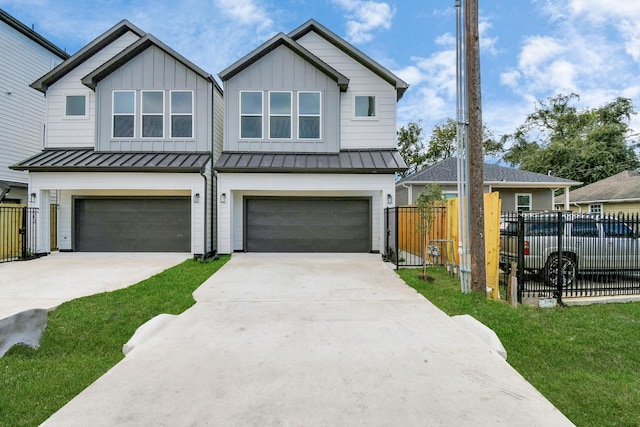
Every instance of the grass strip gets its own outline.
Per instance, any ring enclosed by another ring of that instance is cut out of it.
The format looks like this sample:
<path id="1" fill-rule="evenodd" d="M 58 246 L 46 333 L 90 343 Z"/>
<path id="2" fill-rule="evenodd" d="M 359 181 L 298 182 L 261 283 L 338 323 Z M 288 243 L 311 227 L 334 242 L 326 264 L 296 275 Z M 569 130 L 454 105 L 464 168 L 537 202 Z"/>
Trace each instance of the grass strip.
<path id="1" fill-rule="evenodd" d="M 449 315 L 469 314 L 495 331 L 507 351 L 508 362 L 577 426 L 640 426 L 640 303 L 622 303 L 540 309 L 522 306 L 515 309 L 504 302 L 489 300 L 479 293 L 461 294 L 459 279 L 449 276 L 443 268 L 429 268 L 429 274 L 436 279 L 432 284 L 416 277 L 420 269 L 402 269 L 397 272 L 404 281 Z"/>
<path id="2" fill-rule="evenodd" d="M 63 304 L 48 314 L 48 324 L 37 350 L 22 346 L 15 346 L 0 359 L 0 426 L 32 426 L 40 424 L 123 358 L 122 347 L 142 324 L 161 313 L 180 314 L 194 304 L 192 292 L 229 260 L 226 256 L 214 261 L 202 263 L 191 259 L 127 288 L 80 298 Z"/>

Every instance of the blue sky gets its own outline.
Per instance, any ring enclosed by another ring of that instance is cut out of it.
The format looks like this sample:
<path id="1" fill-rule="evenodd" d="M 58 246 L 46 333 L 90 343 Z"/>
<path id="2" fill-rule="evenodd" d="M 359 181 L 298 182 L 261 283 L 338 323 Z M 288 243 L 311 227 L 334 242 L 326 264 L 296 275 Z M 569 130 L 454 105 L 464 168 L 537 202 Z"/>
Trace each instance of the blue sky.
<path id="1" fill-rule="evenodd" d="M 397 74 L 411 85 L 398 106 L 398 124 L 421 120 L 427 134 L 437 124 L 455 115 L 455 0 L 404 0 L 390 1 L 368 0 L 90 0 L 0 0 L 0 7 L 68 52 L 73 53 L 122 19 L 127 19 L 145 31 L 151 33 L 204 69 L 215 75 L 278 32 L 289 32 L 310 18 L 315 19 Z M 496 136 L 512 132 L 534 108 L 535 100 L 575 92 L 581 96 L 580 107 L 599 107 L 621 96 L 632 99 L 636 108 L 640 109 L 640 0 L 480 0 L 481 64 L 483 120 Z M 640 118 L 635 116 L 631 125 L 636 132 L 640 132 Z"/>

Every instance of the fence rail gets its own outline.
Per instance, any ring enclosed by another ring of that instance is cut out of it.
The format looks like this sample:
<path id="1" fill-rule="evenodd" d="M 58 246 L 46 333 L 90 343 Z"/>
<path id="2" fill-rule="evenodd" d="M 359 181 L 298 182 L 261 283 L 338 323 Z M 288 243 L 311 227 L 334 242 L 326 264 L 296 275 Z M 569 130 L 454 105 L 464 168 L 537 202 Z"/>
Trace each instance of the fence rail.
<path id="1" fill-rule="evenodd" d="M 17 205 L 0 205 L 0 262 L 29 259 L 36 256 L 36 229 L 38 213 L 38 209 Z"/>

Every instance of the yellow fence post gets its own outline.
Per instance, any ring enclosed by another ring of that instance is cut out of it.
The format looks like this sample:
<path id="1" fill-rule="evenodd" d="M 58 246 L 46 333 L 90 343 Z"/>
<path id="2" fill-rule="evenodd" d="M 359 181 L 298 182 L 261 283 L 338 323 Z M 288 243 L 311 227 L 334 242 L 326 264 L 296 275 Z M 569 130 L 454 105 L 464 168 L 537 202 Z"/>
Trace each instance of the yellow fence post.
<path id="1" fill-rule="evenodd" d="M 498 192 L 484 194 L 484 211 L 485 215 L 484 220 L 485 244 L 486 278 L 487 287 L 491 288 L 492 299 L 497 300 L 500 298 L 499 293 L 499 247 L 500 231 L 499 227 L 500 223 L 501 203 Z"/>

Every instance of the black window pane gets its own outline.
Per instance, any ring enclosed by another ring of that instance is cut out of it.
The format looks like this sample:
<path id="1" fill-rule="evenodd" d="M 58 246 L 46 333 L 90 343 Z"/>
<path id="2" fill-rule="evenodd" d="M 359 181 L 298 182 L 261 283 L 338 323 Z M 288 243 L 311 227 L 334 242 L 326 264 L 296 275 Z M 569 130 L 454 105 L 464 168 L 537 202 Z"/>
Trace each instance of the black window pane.
<path id="1" fill-rule="evenodd" d="M 114 121 L 113 136 L 116 137 L 132 138 L 134 135 L 134 116 L 124 115 L 120 115 L 118 116 L 114 116 Z"/>
<path id="2" fill-rule="evenodd" d="M 258 116 L 246 116 L 241 118 L 241 138 L 262 138 L 262 117 Z"/>
<path id="3" fill-rule="evenodd" d="M 182 116 L 178 116 L 174 115 L 172 118 L 172 133 L 171 137 L 175 138 L 179 137 L 192 138 L 192 116 L 188 115 Z"/>
<path id="4" fill-rule="evenodd" d="M 291 138 L 291 117 L 270 117 L 270 138 L 284 138 L 288 139 Z"/>
<path id="5" fill-rule="evenodd" d="M 320 136 L 320 117 L 299 117 L 299 137 L 302 139 L 318 139 Z"/>
<path id="6" fill-rule="evenodd" d="M 143 120 L 142 127 L 143 125 L 142 136 L 145 137 L 163 137 L 163 117 L 154 115 L 155 116 L 143 116 Z"/>

